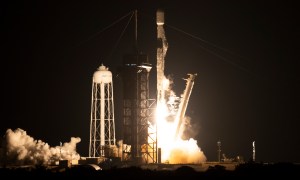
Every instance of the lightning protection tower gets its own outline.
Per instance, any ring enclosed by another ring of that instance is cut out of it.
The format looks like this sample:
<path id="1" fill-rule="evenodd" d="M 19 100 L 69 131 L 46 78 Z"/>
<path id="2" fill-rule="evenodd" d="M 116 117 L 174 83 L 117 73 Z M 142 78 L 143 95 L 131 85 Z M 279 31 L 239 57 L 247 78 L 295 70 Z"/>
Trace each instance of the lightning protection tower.
<path id="1" fill-rule="evenodd" d="M 89 157 L 101 157 L 105 156 L 107 157 L 112 156 L 113 150 L 116 146 L 115 141 L 115 129 L 114 116 L 113 95 L 112 74 L 103 64 L 93 73 L 92 94 L 91 111 L 90 130 L 89 153 Z"/>
<path id="2" fill-rule="evenodd" d="M 154 116 L 154 108 L 155 100 L 149 98 L 149 74 L 152 66 L 149 62 L 147 55 L 139 52 L 137 45 L 137 11 L 135 11 L 135 26 L 134 36 L 135 44 L 134 53 L 126 54 L 123 57 L 123 64 L 120 70 L 122 75 L 123 87 L 123 146 L 122 155 L 123 161 L 127 161 L 135 164 L 148 163 L 156 163 L 157 159 L 157 150 L 156 141 L 153 137 L 154 133 L 149 131 L 150 126 L 153 122 Z"/>

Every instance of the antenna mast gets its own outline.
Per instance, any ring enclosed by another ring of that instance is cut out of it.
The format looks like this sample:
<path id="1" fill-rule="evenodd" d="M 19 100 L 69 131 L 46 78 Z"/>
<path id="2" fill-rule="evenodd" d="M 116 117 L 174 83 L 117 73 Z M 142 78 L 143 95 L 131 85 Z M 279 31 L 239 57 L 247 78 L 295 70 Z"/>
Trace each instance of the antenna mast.
<path id="1" fill-rule="evenodd" d="M 255 161 L 255 142 L 254 140 L 252 144 L 253 148 L 253 152 L 252 159 L 254 163 Z"/>
<path id="2" fill-rule="evenodd" d="M 218 162 L 221 162 L 221 143 L 220 139 L 217 143 L 218 149 Z"/>

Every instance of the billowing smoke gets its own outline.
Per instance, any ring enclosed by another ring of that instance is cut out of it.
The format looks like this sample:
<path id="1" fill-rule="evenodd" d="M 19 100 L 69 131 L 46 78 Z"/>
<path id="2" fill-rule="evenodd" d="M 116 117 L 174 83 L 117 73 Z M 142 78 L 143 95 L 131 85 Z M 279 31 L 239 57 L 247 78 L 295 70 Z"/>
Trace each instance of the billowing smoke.
<path id="1" fill-rule="evenodd" d="M 194 137 L 198 134 L 199 130 L 200 129 L 198 124 L 194 123 L 192 123 L 191 118 L 189 116 L 185 116 L 184 121 L 182 125 L 183 127 L 182 134 L 181 138 L 184 140 L 187 140 Z"/>
<path id="2" fill-rule="evenodd" d="M 46 143 L 40 140 L 36 140 L 30 136 L 22 129 L 19 128 L 15 130 L 8 129 L 5 134 L 2 146 L 3 147 L 3 151 L 1 155 L 1 158 L 5 164 L 10 165 L 44 165 L 52 163 L 61 159 L 72 160 L 77 160 L 81 157 L 76 151 L 76 144 L 82 140 L 78 137 L 72 137 L 70 141 L 65 143 L 61 144 L 61 146 L 51 147 Z"/>
<path id="3" fill-rule="evenodd" d="M 192 138 L 188 139 L 190 140 L 181 140 L 175 143 L 174 145 L 175 145 L 172 149 L 170 153 L 169 159 L 169 163 L 174 164 L 182 164 L 191 163 L 195 164 L 199 163 L 204 162 L 206 161 L 206 157 L 197 144 L 197 141 Z"/>
<path id="4" fill-rule="evenodd" d="M 180 113 L 185 113 L 185 110 L 182 105 L 183 101 L 183 94 L 179 98 L 172 89 L 170 85 L 172 84 L 168 79 L 164 77 L 164 92 L 165 98 L 159 101 L 158 102 L 156 110 L 157 133 L 158 139 L 158 147 L 160 147 L 162 152 L 161 157 L 162 162 L 166 162 L 174 164 L 195 163 L 200 163 L 206 161 L 206 157 L 203 152 L 198 146 L 197 141 L 193 139 L 197 134 L 200 128 L 194 123 L 192 123 L 191 118 L 187 116 L 184 116 L 182 122 L 179 123 L 178 119 L 175 119 L 180 117 Z M 178 137 L 176 133 L 178 126 L 179 128 Z"/>

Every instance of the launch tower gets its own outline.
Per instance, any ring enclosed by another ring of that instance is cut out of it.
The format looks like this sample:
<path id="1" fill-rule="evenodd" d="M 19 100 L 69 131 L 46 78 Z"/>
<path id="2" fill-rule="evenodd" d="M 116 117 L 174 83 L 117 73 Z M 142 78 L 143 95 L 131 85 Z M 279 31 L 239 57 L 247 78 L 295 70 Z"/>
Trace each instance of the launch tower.
<path id="1" fill-rule="evenodd" d="M 145 54 L 139 53 L 137 47 L 137 11 L 135 11 L 135 52 L 131 54 L 127 54 L 123 56 L 123 63 L 121 71 L 123 83 L 123 143 L 122 152 L 123 161 L 128 161 L 132 162 L 136 164 L 145 163 L 156 163 L 157 156 L 156 155 L 157 148 L 156 145 L 156 141 L 152 139 L 151 132 L 147 131 L 150 125 L 153 120 L 155 100 L 149 98 L 149 73 L 152 67 L 148 60 L 148 56 Z"/>

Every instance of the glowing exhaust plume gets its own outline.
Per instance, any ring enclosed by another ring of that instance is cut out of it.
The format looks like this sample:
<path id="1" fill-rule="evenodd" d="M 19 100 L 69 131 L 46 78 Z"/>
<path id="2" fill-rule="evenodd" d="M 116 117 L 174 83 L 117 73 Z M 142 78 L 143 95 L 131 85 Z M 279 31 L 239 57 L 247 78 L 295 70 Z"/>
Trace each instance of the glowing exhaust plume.
<path id="1" fill-rule="evenodd" d="M 76 151 L 76 144 L 82 140 L 77 137 L 72 137 L 70 142 L 61 144 L 61 146 L 51 147 L 46 143 L 40 140 L 36 140 L 30 136 L 22 129 L 19 128 L 14 131 L 10 129 L 7 130 L 4 139 L 3 149 L 5 149 L 1 155 L 1 160 L 7 164 L 14 165 L 45 165 L 57 161 L 61 159 L 70 160 L 79 160 L 80 156 Z"/>
<path id="2" fill-rule="evenodd" d="M 168 100 L 162 99 L 157 102 L 156 116 L 158 143 L 158 147 L 162 148 L 162 156 L 161 158 L 163 163 L 194 163 L 198 163 L 206 161 L 206 158 L 204 154 L 198 146 L 197 141 L 191 138 L 187 140 L 183 140 L 181 137 L 184 129 L 181 128 L 177 137 L 176 132 L 178 124 L 175 120 L 178 112 L 177 111 L 178 98 L 176 98 L 175 93 L 171 90 L 169 86 L 164 86 L 164 91 L 170 96 L 166 98 Z M 163 83 L 170 85 L 169 79 L 164 78 Z"/>
<path id="3" fill-rule="evenodd" d="M 190 93 L 190 91 L 185 91 L 183 99 L 184 99 L 183 103 L 180 108 L 181 108 L 180 112 L 177 112 L 177 107 L 178 103 L 176 102 L 178 99 L 175 94 L 170 88 L 170 81 L 165 77 L 164 72 L 165 62 L 165 58 L 168 47 L 168 43 L 165 35 L 164 26 L 164 10 L 158 10 L 156 14 L 157 32 L 157 40 L 158 44 L 157 49 L 157 66 L 156 64 L 157 72 L 157 105 L 156 112 L 157 144 L 160 149 L 161 147 L 161 158 L 162 162 L 177 163 L 197 163 L 201 162 L 206 161 L 206 157 L 197 145 L 197 143 L 194 139 L 184 140 L 181 139 L 183 129 L 181 128 L 182 122 Z M 149 134 L 154 133 L 153 129 L 156 129 L 150 126 L 148 130 Z M 187 90 L 192 88 L 191 84 L 187 84 Z M 154 137 L 149 138 L 154 140 Z"/>

